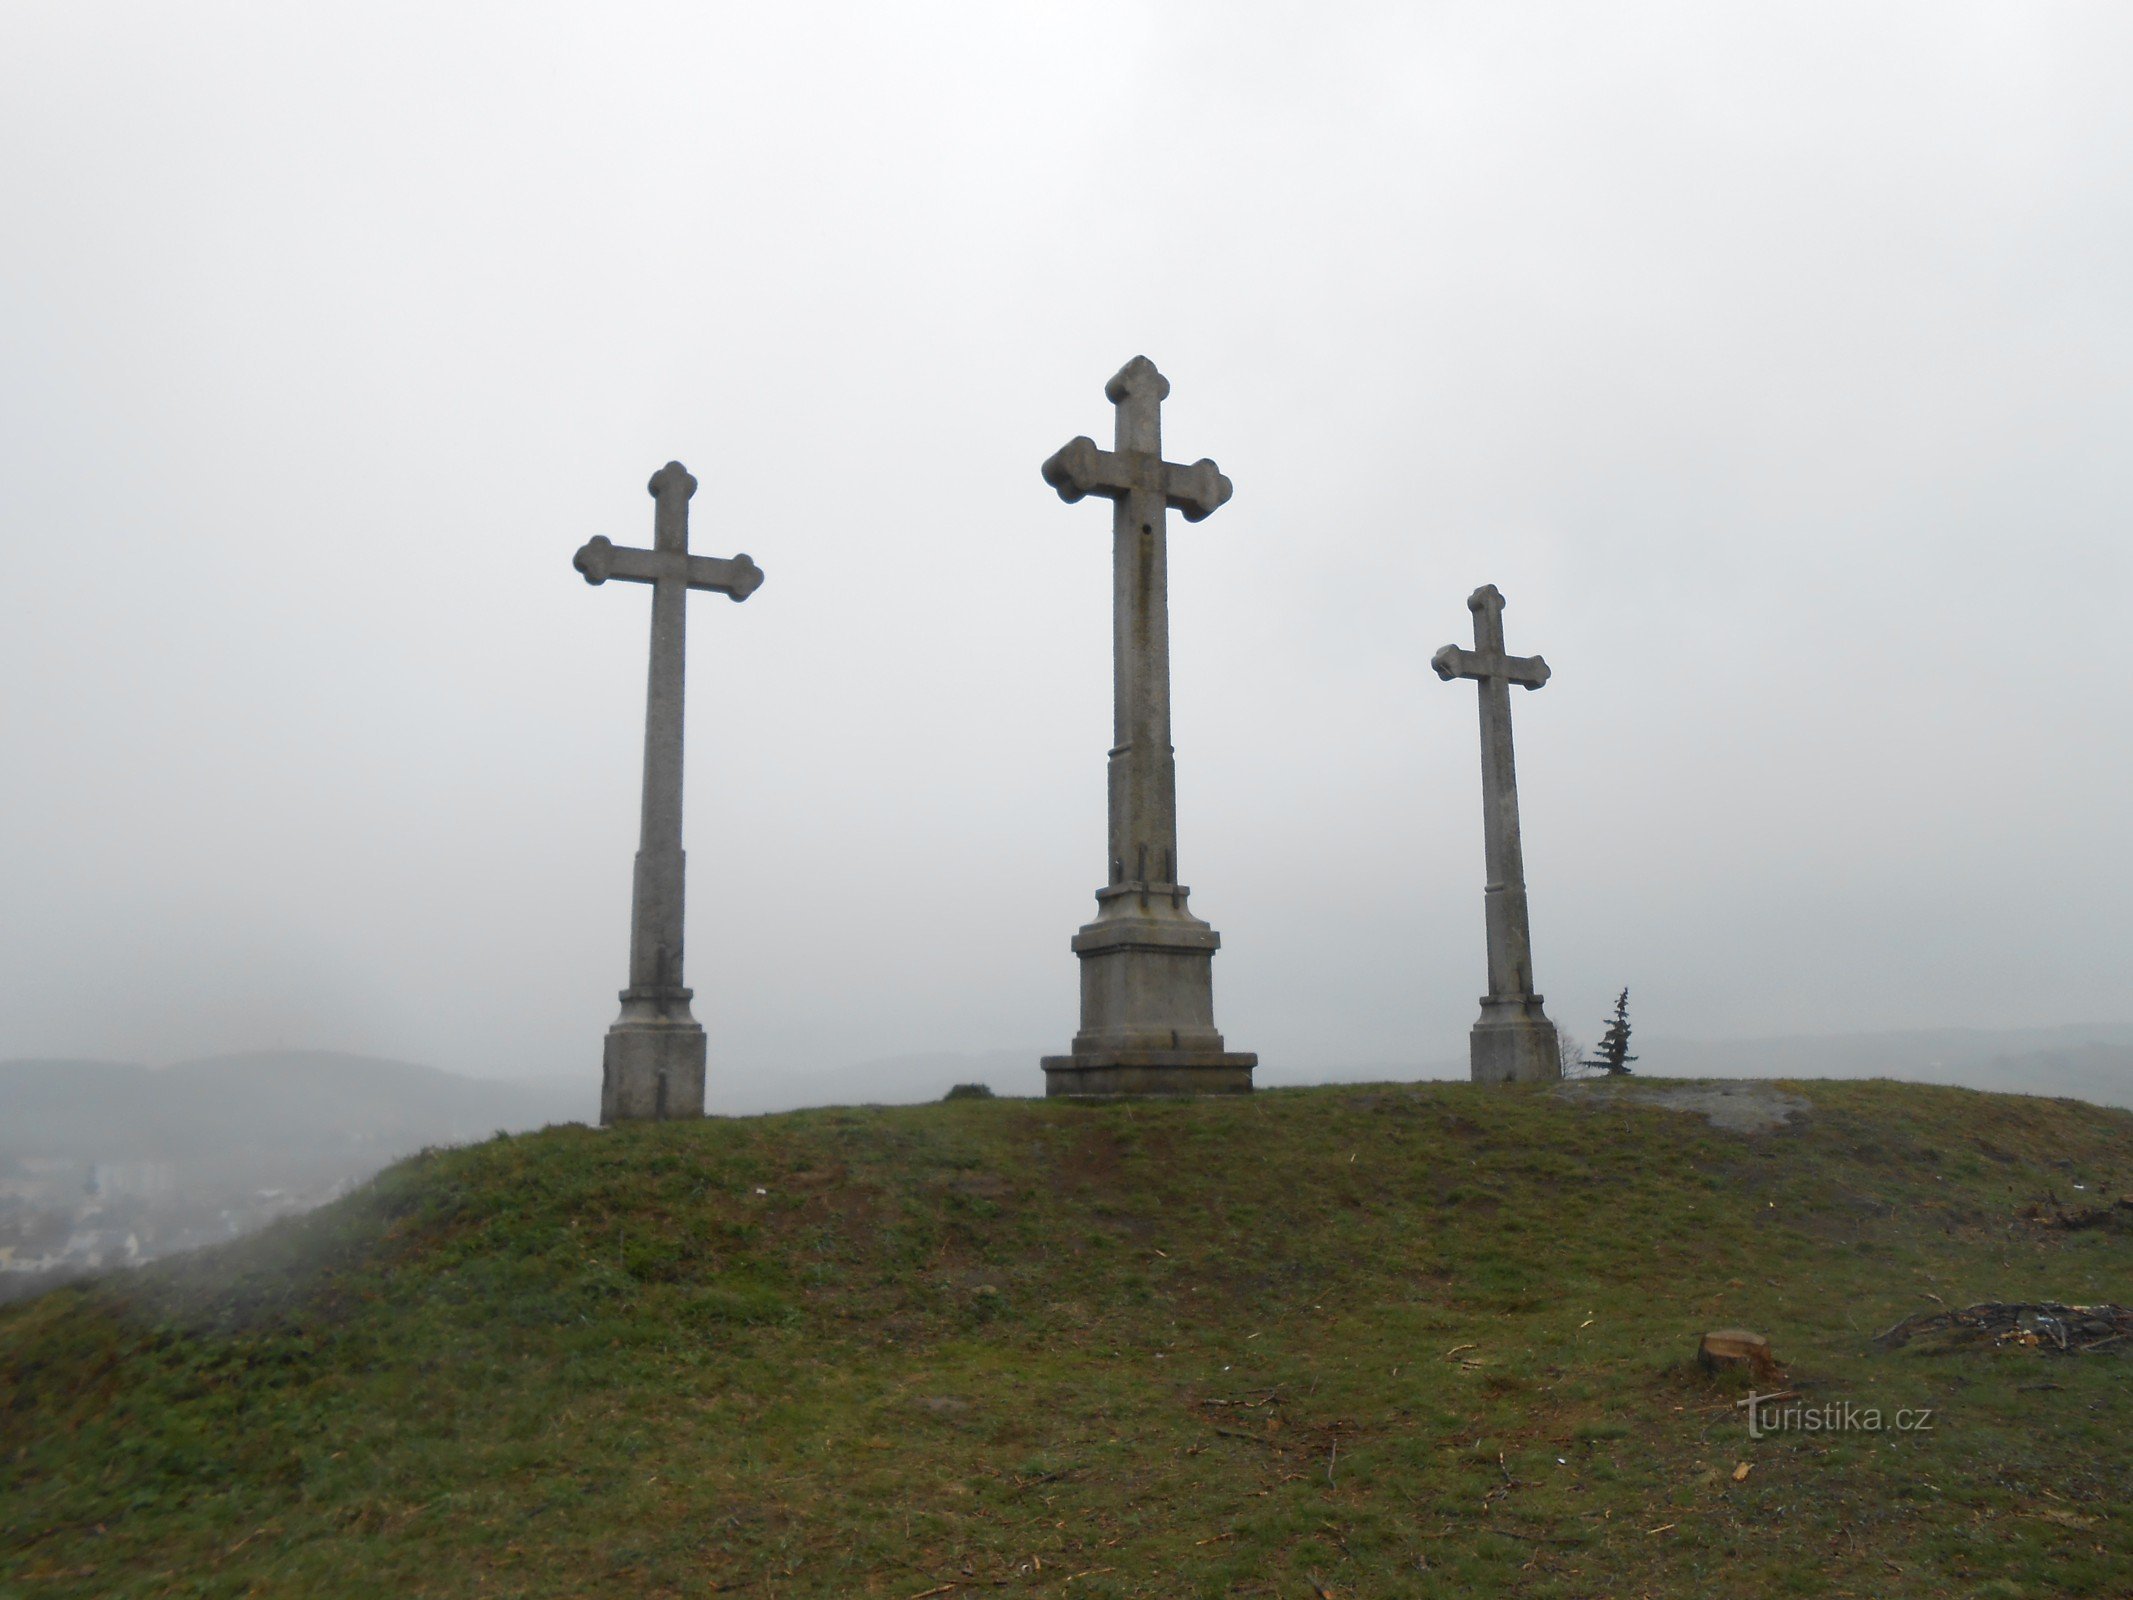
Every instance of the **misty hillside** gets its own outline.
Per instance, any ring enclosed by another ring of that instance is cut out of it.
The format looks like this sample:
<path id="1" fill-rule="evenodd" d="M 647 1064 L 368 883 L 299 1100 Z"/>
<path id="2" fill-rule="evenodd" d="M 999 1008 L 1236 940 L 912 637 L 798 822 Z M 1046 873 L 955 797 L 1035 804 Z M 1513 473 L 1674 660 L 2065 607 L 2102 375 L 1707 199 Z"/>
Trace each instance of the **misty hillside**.
<path id="1" fill-rule="evenodd" d="M 306 1159 L 322 1155 L 388 1158 L 433 1144 L 450 1143 L 587 1115 L 597 1104 L 572 1105 L 559 1093 L 520 1085 L 471 1079 L 411 1063 L 317 1051 L 289 1051 L 223 1056 L 155 1068 L 109 1061 L 0 1061 L 0 1157 L 59 1156 L 106 1160 L 218 1161 L 273 1156 Z M 596 1086 L 579 1098 L 594 1103 Z"/>
<path id="2" fill-rule="evenodd" d="M 246 1241 L 0 1311 L 0 1589 L 65 1598 L 160 1592 L 171 1576 L 226 1594 L 919 1596 L 1001 1591 L 1093 1600 L 1236 1596 L 2121 1596 L 2133 1591 L 2125 1468 L 2133 1411 L 2126 1356 L 2021 1346 L 1889 1348 L 1874 1336 L 1909 1315 L 1983 1300 L 2133 1302 L 2133 1232 L 2115 1220 L 2133 1180 L 2133 1115 L 1893 1082 L 1718 1086 L 1359 1085 L 1173 1102 L 976 1101 L 536 1133 L 443 1151 L 400 1165 L 360 1192 Z M 1794 1393 L 1891 1417 L 1930 1410 L 1937 1430 L 1746 1433 L 1738 1383 L 1697 1370 L 1699 1334 L 1733 1324 L 1767 1335 Z"/>
<path id="3" fill-rule="evenodd" d="M 2133 1026 L 2095 1024 L 2000 1030 L 1957 1028 L 1832 1035 L 1803 1035 L 1743 1041 L 1701 1041 L 1657 1037 L 1632 1044 L 1642 1054 L 1637 1073 L 1662 1076 L 1890 1078 L 2022 1094 L 2081 1099 L 2108 1106 L 2133 1107 Z"/>
<path id="4" fill-rule="evenodd" d="M 276 1052 L 198 1060 L 158 1070 L 127 1063 L 73 1060 L 0 1062 L 0 1301 L 36 1294 L 54 1283 L 227 1240 L 336 1197 L 392 1161 L 414 1152 L 591 1114 L 593 1094 L 471 1080 L 413 1064 L 322 1052 Z"/>

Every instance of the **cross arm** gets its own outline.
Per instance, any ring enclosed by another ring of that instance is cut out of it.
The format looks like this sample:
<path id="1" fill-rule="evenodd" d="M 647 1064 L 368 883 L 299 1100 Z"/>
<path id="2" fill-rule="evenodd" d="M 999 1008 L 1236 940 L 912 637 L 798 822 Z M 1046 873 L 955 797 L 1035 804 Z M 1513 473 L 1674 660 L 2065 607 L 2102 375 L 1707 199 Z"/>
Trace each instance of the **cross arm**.
<path id="1" fill-rule="evenodd" d="M 1204 458 L 1188 466 L 1160 461 L 1149 454 L 1103 450 L 1088 436 L 1078 436 L 1044 462 L 1041 475 L 1067 503 L 1073 503 L 1092 493 L 1114 499 L 1136 490 L 1162 493 L 1167 505 L 1182 512 L 1188 521 L 1201 521 L 1232 497 L 1233 485 L 1211 459 Z"/>
<path id="2" fill-rule="evenodd" d="M 1167 505 L 1180 511 L 1188 522 L 1199 522 L 1232 498 L 1233 484 L 1211 459 L 1203 458 L 1188 466 L 1163 463 L 1164 487 Z"/>
<path id="3" fill-rule="evenodd" d="M 599 585 L 611 578 L 647 582 L 656 581 L 664 564 L 661 552 L 616 546 L 604 536 L 596 536 L 576 552 L 572 563 L 590 585 Z"/>
<path id="4" fill-rule="evenodd" d="M 723 592 L 736 601 L 745 600 L 763 581 L 763 573 L 744 552 L 726 560 L 677 552 L 617 546 L 603 536 L 597 536 L 577 551 L 572 565 L 594 586 L 613 579 L 650 583 L 679 578 L 690 588 Z"/>
<path id="5" fill-rule="evenodd" d="M 1501 678 L 1532 690 L 1543 686 L 1552 675 L 1543 657 L 1515 657 L 1467 650 L 1455 645 L 1446 645 L 1434 654 L 1431 665 L 1441 679 L 1448 681 L 1463 678 L 1478 680 Z"/>
<path id="6" fill-rule="evenodd" d="M 1138 462 L 1128 454 L 1103 450 L 1088 436 L 1078 436 L 1047 459 L 1040 470 L 1043 478 L 1066 503 L 1074 503 L 1092 493 L 1113 499 L 1143 486 L 1133 470 Z"/>
<path id="7" fill-rule="evenodd" d="M 736 602 L 744 600 L 762 584 L 763 574 L 746 553 L 737 553 L 733 558 L 722 559 L 691 555 L 687 556 L 686 580 L 690 588 L 722 592 Z"/>

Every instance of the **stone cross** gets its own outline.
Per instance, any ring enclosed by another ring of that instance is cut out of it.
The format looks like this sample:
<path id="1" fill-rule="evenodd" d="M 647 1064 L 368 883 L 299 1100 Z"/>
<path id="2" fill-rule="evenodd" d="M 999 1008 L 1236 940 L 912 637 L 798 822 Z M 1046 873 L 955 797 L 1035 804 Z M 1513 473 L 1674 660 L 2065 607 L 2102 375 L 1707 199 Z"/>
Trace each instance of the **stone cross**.
<path id="1" fill-rule="evenodd" d="M 1470 1037 L 1471 1074 L 1475 1082 L 1523 1081 L 1561 1078 L 1555 1026 L 1544 1015 L 1542 995 L 1533 992 L 1531 943 L 1518 814 L 1509 689 L 1514 682 L 1532 691 L 1546 684 L 1551 673 L 1543 658 L 1507 655 L 1502 622 L 1504 598 L 1492 584 L 1472 593 L 1467 604 L 1474 615 L 1475 650 L 1447 645 L 1434 654 L 1432 665 L 1441 680 L 1474 679 L 1479 685 L 1486 869 L 1485 903 L 1489 992 Z"/>
<path id="2" fill-rule="evenodd" d="M 619 547 L 598 536 L 577 551 L 572 565 L 594 586 L 612 578 L 649 584 L 653 590 L 640 841 L 634 872 L 629 987 L 620 992 L 621 1012 L 605 1039 L 601 1123 L 702 1116 L 707 1041 L 689 1006 L 694 992 L 683 986 L 684 861 L 682 830 L 685 597 L 689 589 L 713 590 L 743 601 L 762 583 L 763 574 L 745 553 L 721 560 L 688 553 L 688 503 L 698 484 L 679 462 L 669 462 L 647 484 L 656 504 L 653 549 Z"/>
<path id="3" fill-rule="evenodd" d="M 1230 499 L 1233 485 L 1208 458 L 1184 467 L 1162 459 L 1160 408 L 1171 387 L 1150 360 L 1136 356 L 1109 381 L 1104 392 L 1115 408 L 1115 446 L 1107 452 L 1086 436 L 1075 438 L 1044 463 L 1041 476 L 1070 504 L 1093 494 L 1113 501 L 1114 733 L 1108 768 L 1108 872 L 1096 919 L 1071 941 L 1081 965 L 1081 1025 L 1069 1056 L 1044 1058 L 1048 1095 L 1248 1092 L 1256 1055 L 1227 1052 L 1212 1020 L 1211 963 L 1220 936 L 1185 908 L 1188 891 L 1178 880 L 1167 614 L 1166 516 L 1175 507 L 1192 523 L 1203 519 Z"/>

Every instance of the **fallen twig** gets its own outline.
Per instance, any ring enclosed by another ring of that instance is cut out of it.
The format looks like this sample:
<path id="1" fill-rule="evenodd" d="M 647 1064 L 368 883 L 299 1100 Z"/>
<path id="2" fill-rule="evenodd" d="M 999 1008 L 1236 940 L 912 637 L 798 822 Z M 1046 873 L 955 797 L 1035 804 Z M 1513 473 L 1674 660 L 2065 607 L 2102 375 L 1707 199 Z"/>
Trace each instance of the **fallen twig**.
<path id="1" fill-rule="evenodd" d="M 1582 1546 L 1590 1541 L 1587 1536 L 1561 1536 L 1538 1533 L 1507 1526 L 1497 1526 L 1492 1530 L 1505 1537 L 1530 1542 L 1575 1547 Z"/>
<path id="2" fill-rule="evenodd" d="M 1210 1397 L 1201 1399 L 1200 1405 L 1212 1407 L 1235 1407 L 1249 1409 L 1255 1409 L 1262 1406 L 1279 1403 L 1279 1391 L 1275 1388 L 1259 1399 L 1231 1399 Z"/>

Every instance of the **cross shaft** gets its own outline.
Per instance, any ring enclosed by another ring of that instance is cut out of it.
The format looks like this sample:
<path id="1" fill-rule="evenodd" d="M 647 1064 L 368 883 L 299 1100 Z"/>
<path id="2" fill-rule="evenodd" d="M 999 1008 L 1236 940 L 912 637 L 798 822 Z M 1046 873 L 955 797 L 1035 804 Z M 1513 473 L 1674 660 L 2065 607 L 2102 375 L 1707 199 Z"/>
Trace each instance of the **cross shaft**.
<path id="1" fill-rule="evenodd" d="M 1175 506 L 1190 521 L 1202 520 L 1232 497 L 1232 484 L 1209 458 L 1184 466 L 1162 460 L 1160 407 L 1171 386 L 1147 357 L 1135 357 L 1107 382 L 1104 394 L 1115 406 L 1115 449 L 1103 451 L 1087 436 L 1078 436 L 1043 463 L 1042 476 L 1068 504 L 1092 494 L 1113 500 L 1114 578 L 1114 739 L 1108 763 L 1109 884 L 1161 885 L 1172 890 L 1177 882 L 1174 755 L 1171 738 L 1167 603 L 1167 510 Z"/>

